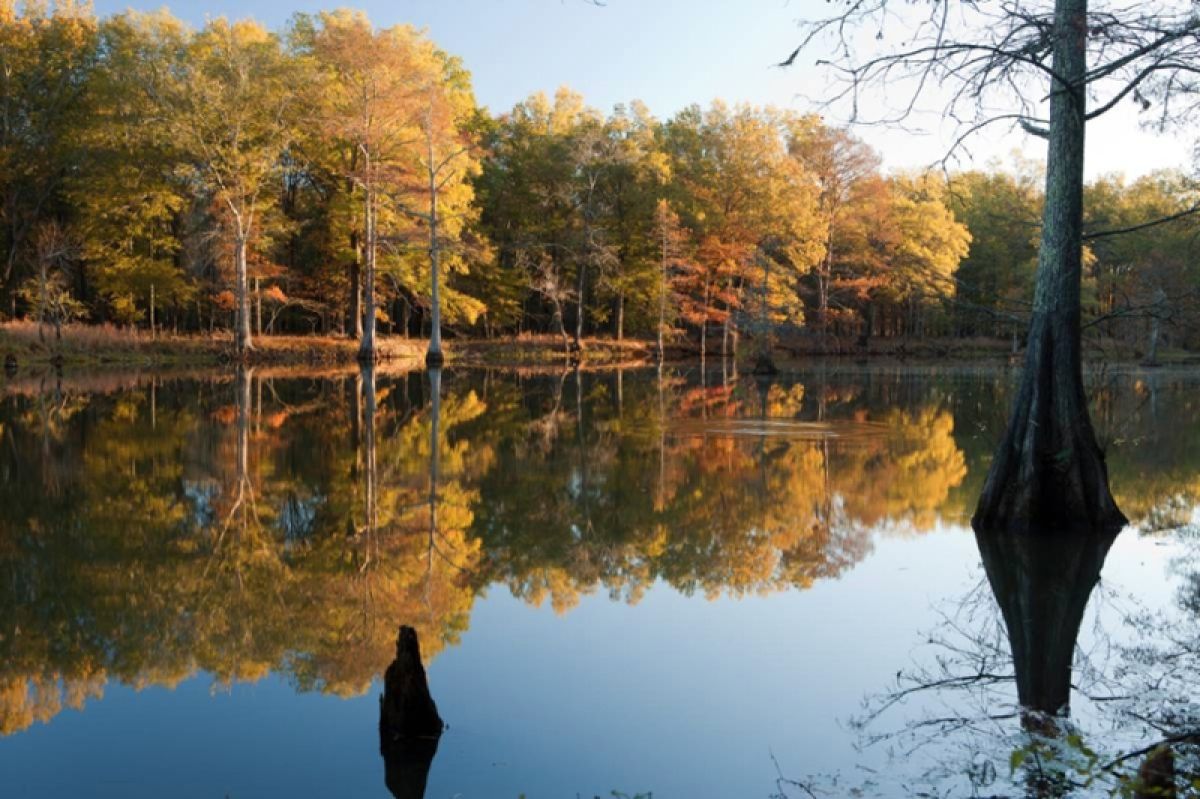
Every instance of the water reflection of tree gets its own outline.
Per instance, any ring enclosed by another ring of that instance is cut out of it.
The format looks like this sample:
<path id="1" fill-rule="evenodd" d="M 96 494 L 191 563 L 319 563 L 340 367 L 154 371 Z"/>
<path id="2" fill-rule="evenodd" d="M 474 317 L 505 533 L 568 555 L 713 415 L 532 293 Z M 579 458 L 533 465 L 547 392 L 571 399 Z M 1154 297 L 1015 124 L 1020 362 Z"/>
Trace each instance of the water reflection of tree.
<path id="1" fill-rule="evenodd" d="M 853 724 L 866 748 L 886 749 L 888 767 L 858 789 L 865 795 L 890 795 L 902 785 L 906 791 L 939 796 L 1027 796 L 1108 795 L 1164 796 L 1173 778 L 1182 795 L 1195 795 L 1200 774 L 1200 717 L 1193 702 L 1200 670 L 1200 634 L 1191 605 L 1198 582 L 1185 573 L 1175 607 L 1148 611 L 1133 598 L 1108 602 L 1096 616 L 1088 651 L 1079 648 L 1079 635 L 1087 604 L 1107 592 L 1093 592 L 1114 535 L 1020 536 L 978 533 L 977 540 L 987 579 L 947 611 L 933 630 L 922 634 L 924 653 L 913 666 L 898 672 L 893 686 L 869 697 Z M 780 796 L 811 796 L 834 784 L 828 776 L 796 781 L 780 775 Z M 1195 569 L 1194 553 L 1188 553 L 1186 569 Z"/>
<path id="2" fill-rule="evenodd" d="M 20 729 L 100 690 L 106 680 L 172 684 L 202 669 L 226 684 L 281 670 L 303 688 L 346 694 L 362 692 L 388 661 L 396 623 L 416 626 L 430 657 L 463 634 L 477 593 L 497 580 L 531 602 L 548 597 L 561 609 L 597 588 L 634 600 L 659 579 L 686 591 L 739 594 L 805 586 L 840 573 L 865 555 L 875 530 L 892 518 L 922 525 L 936 518 L 962 468 L 951 421 L 936 393 L 888 390 L 899 409 L 880 412 L 853 382 L 826 386 L 724 384 L 705 388 L 667 371 L 659 381 L 577 371 L 544 379 L 380 374 L 373 371 L 331 379 L 277 379 L 261 369 L 224 380 L 66 397 L 49 428 L 37 394 L 6 400 L 0 457 L 0 521 L 0 573 L 13 576 L 0 598 L 0 667 L 6 731 Z M 818 405 L 827 418 L 882 419 L 890 434 L 861 441 L 680 434 L 680 419 L 716 421 L 764 414 L 771 419 L 814 419 Z M 45 469 L 55 470 L 54 492 L 43 491 Z"/>
<path id="3" fill-rule="evenodd" d="M 693 386 L 669 375 L 656 383 L 644 381 L 624 388 L 626 402 L 644 410 L 637 424 L 624 417 L 580 419 L 588 408 L 601 408 L 614 388 L 598 377 L 590 383 L 577 379 L 574 413 L 554 401 L 552 411 L 499 440 L 496 449 L 501 465 L 482 481 L 483 500 L 477 526 L 488 554 L 485 581 L 503 580 L 518 595 L 537 603 L 548 597 L 560 611 L 572 606 L 581 594 L 599 587 L 632 600 L 659 578 L 687 592 L 744 594 L 800 586 L 837 575 L 868 552 L 873 531 L 887 521 L 928 528 L 966 468 L 953 438 L 953 418 L 935 405 L 887 412 L 878 428 L 887 435 L 850 442 L 835 437 L 729 433 L 720 423 L 754 416 L 783 421 L 810 417 L 815 411 L 801 384 Z M 824 411 L 838 402 L 834 391 L 820 391 Z M 542 461 L 538 470 L 521 468 L 532 452 Z M 574 440 L 554 431 L 574 426 Z"/>

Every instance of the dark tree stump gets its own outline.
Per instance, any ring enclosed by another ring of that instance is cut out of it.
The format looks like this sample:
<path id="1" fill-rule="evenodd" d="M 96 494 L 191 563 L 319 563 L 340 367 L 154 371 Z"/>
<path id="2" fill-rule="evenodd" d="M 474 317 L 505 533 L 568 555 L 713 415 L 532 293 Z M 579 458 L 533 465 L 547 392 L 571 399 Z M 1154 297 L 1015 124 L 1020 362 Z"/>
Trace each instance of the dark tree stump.
<path id="1" fill-rule="evenodd" d="M 402 626 L 399 631 L 395 659 L 386 671 L 384 679 L 384 694 L 381 698 L 379 729 L 381 753 L 385 762 L 385 783 L 395 799 L 423 799 L 429 772 L 444 726 L 428 688 L 427 678 L 421 659 L 417 633 L 412 627 Z"/>
<path id="2" fill-rule="evenodd" d="M 425 362 L 427 369 L 441 368 L 444 364 L 445 360 L 443 353 L 440 351 L 428 351 L 426 355 Z"/>
<path id="3" fill-rule="evenodd" d="M 14 353 L 7 353 L 4 360 L 4 370 L 10 377 L 18 371 L 18 362 Z"/>
<path id="4" fill-rule="evenodd" d="M 381 724 L 397 735 L 410 737 L 439 736 L 445 727 L 438 713 L 436 705 L 429 691 L 426 674 L 421 658 L 417 633 L 411 626 L 401 626 L 399 632 L 395 659 L 385 673 L 384 686 L 385 690 L 381 704 Z"/>

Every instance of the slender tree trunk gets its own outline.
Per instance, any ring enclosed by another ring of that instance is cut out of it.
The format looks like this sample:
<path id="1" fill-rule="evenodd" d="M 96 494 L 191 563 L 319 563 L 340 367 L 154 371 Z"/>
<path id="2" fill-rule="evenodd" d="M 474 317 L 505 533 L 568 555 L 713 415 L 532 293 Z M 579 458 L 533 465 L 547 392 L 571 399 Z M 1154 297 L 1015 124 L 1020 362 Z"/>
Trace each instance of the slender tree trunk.
<path id="1" fill-rule="evenodd" d="M 374 361 L 376 354 L 376 310 L 375 287 L 375 263 L 377 246 L 375 224 L 375 198 L 373 186 L 367 177 L 364 203 L 365 235 L 365 252 L 363 300 L 364 307 L 363 318 L 363 328 L 358 357 L 359 361 Z M 367 159 L 368 175 L 371 161 Z"/>
<path id="2" fill-rule="evenodd" d="M 236 287 L 235 298 L 237 304 L 235 326 L 235 346 L 238 354 L 242 355 L 254 349 L 252 339 L 249 302 L 249 294 L 247 260 L 248 235 L 240 231 L 235 240 L 235 279 Z"/>
<path id="3" fill-rule="evenodd" d="M 262 308 L 261 279 L 256 276 L 254 280 L 255 330 L 255 335 L 261 337 L 263 333 L 262 318 Z"/>
<path id="4" fill-rule="evenodd" d="M 664 231 L 663 238 L 661 268 L 660 275 L 658 321 L 656 337 L 656 357 L 660 365 L 665 358 L 665 343 L 666 299 L 668 252 L 668 240 Z"/>
<path id="5" fill-rule="evenodd" d="M 1060 0 L 1056 3 L 1053 69 L 1060 78 L 1052 85 L 1045 200 L 1039 260 L 1024 369 L 1006 433 L 994 457 L 973 521 L 975 529 L 1046 532 L 1066 529 L 1084 531 L 1111 530 L 1127 523 L 1110 493 L 1104 455 L 1096 442 L 1082 381 L 1080 307 L 1082 253 L 1083 193 L 1086 87 L 1087 0 Z"/>
<path id="6" fill-rule="evenodd" d="M 574 345 L 577 350 L 582 348 L 582 344 L 584 325 L 585 301 L 586 275 L 586 266 L 581 262 L 578 266 L 577 286 L 576 297 L 576 315 L 574 337 Z"/>
<path id="7" fill-rule="evenodd" d="M 818 270 L 818 319 L 820 330 L 822 350 L 824 350 L 828 333 L 828 319 L 829 285 L 832 273 L 834 232 L 834 218 L 835 212 L 831 211 L 828 225 L 829 225 L 826 243 L 826 251 L 822 265 Z"/>
<path id="8" fill-rule="evenodd" d="M 563 342 L 564 352 L 570 352 L 571 348 L 571 340 L 565 326 L 564 312 L 561 301 L 556 295 L 552 300 L 553 311 L 552 318 L 555 328 Z"/>
<path id="9" fill-rule="evenodd" d="M 151 283 L 149 295 L 149 325 L 152 338 L 156 337 L 157 332 L 156 327 L 156 307 L 155 286 Z"/>
<path id="10" fill-rule="evenodd" d="M 1154 313 L 1151 319 L 1149 347 L 1145 359 L 1146 365 L 1158 365 L 1158 349 L 1161 330 L 1161 317 L 1162 307 L 1166 300 L 1166 295 L 1161 287 L 1157 287 L 1154 294 Z"/>
<path id="11" fill-rule="evenodd" d="M 361 341 L 363 329 L 361 265 L 362 255 L 362 249 L 357 230 L 351 234 L 350 243 L 354 255 L 349 264 L 349 325 L 347 329 L 351 337 Z"/>
<path id="12" fill-rule="evenodd" d="M 443 365 L 444 359 L 441 343 L 440 271 L 440 248 L 438 238 L 438 205 L 437 172 L 434 165 L 432 144 L 430 144 L 429 155 L 430 160 L 429 179 L 430 200 L 429 235 L 432 292 L 431 293 L 431 336 L 426 358 L 427 368 L 436 368 Z"/>
<path id="13" fill-rule="evenodd" d="M 622 341 L 624 336 L 625 297 L 623 290 L 618 293 L 615 302 L 615 312 L 614 316 L 615 334 L 616 341 Z"/>
<path id="14" fill-rule="evenodd" d="M 44 343 L 45 339 L 44 332 L 44 327 L 46 320 L 46 313 L 48 286 L 47 265 L 44 259 L 39 259 L 39 291 L 37 312 L 39 341 Z"/>
<path id="15" fill-rule="evenodd" d="M 730 330 L 732 315 L 732 311 L 727 304 L 725 318 L 722 323 L 722 338 L 721 347 L 722 363 L 726 360 L 728 356 L 729 348 Z"/>

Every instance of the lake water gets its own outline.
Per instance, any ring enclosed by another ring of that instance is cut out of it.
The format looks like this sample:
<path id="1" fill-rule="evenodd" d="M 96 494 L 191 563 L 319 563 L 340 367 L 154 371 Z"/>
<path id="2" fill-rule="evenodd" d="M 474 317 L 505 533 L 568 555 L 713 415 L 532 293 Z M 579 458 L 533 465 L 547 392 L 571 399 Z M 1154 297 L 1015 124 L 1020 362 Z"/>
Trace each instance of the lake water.
<path id="1" fill-rule="evenodd" d="M 997 603 L 1047 618 L 1088 601 L 1086 620 L 1027 632 L 1033 650 L 1017 657 L 1017 680 L 1053 682 L 1077 642 L 1068 750 L 1118 753 L 1155 739 L 1146 703 L 1180 701 L 1188 675 L 1160 676 L 1166 648 L 1200 642 L 1193 510 L 1200 491 L 1200 373 L 1128 370 L 1090 376 L 1096 427 L 1107 449 L 1114 494 L 1135 525 L 1111 543 L 990 556 L 986 572 L 968 520 L 1002 426 L 1015 373 L 999 368 L 875 368 L 832 363 L 794 371 L 768 385 L 726 372 L 680 368 L 594 372 L 295 375 L 264 370 L 193 375 L 21 375 L 0 383 L 0 797 L 389 797 L 384 768 L 413 770 L 381 757 L 378 696 L 401 623 L 419 630 L 433 695 L 448 726 L 429 768 L 425 797 L 793 797 L 945 791 L 944 795 L 1021 795 L 1031 784 L 1022 748 L 1031 728 L 1014 719 L 1014 663 Z M 1164 697 L 1130 687 L 1153 676 Z M 1028 563 L 1067 564 L 1051 575 Z"/>

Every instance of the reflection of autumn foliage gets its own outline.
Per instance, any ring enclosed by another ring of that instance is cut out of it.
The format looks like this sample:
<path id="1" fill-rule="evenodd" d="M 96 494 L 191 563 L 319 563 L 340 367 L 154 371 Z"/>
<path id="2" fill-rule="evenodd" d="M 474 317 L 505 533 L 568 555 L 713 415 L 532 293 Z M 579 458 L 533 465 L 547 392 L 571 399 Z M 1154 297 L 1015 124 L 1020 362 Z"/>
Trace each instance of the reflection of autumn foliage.
<path id="1" fill-rule="evenodd" d="M 153 390 L 94 400 L 53 440 L 35 414 L 6 432 L 11 454 L 63 465 L 63 490 L 53 497 L 38 491 L 39 474 L 12 462 L 0 463 L 4 496 L 27 497 L 25 505 L 4 503 L 0 515 L 0 565 L 16 579 L 0 603 L 0 731 L 10 734 L 101 694 L 107 678 L 135 686 L 177 683 L 202 669 L 223 684 L 258 679 L 274 670 L 289 673 L 301 687 L 344 694 L 361 693 L 391 659 L 397 623 L 417 625 L 431 655 L 456 640 L 465 628 L 475 593 L 467 578 L 479 559 L 479 542 L 469 536 L 476 493 L 461 483 L 474 466 L 469 443 L 442 441 L 442 478 L 435 500 L 437 527 L 432 529 L 429 479 L 430 425 L 428 409 L 405 379 L 402 392 L 382 400 L 376 416 L 378 507 L 374 529 L 364 530 L 361 406 L 342 383 L 272 385 L 251 377 L 230 401 L 229 385 L 203 388 L 199 409 L 183 391 L 160 403 Z M 485 409 L 474 394 L 443 403 L 441 428 L 449 433 Z"/>
<path id="2" fill-rule="evenodd" d="M 807 587 L 842 574 L 868 555 L 879 533 L 921 533 L 945 518 L 964 519 L 992 444 L 972 431 L 1006 400 L 991 378 L 947 392 L 934 380 L 877 372 L 769 385 L 699 376 L 574 372 L 550 376 L 446 375 L 441 395 L 436 451 L 430 382 L 422 375 L 276 380 L 249 373 L 244 380 L 133 386 L 104 396 L 29 392 L 0 402 L 0 633 L 0 729 L 10 733 L 99 695 L 109 678 L 130 685 L 172 685 L 203 670 L 224 684 L 284 673 L 300 688 L 344 695 L 362 693 L 392 658 L 397 624 L 415 626 L 430 659 L 464 635 L 478 593 L 498 582 L 526 601 L 566 612 L 592 591 L 634 603 L 658 582 L 699 596 L 740 596 Z M 1129 418 L 1139 433 L 1115 437 L 1109 467 L 1125 505 L 1149 508 L 1145 520 L 1186 506 L 1196 491 L 1189 436 L 1169 434 L 1187 414 L 1177 405 L 1188 392 L 1149 394 L 1117 394 L 1096 414 L 1101 431 Z"/>
<path id="3" fill-rule="evenodd" d="M 951 412 L 932 406 L 927 406 L 912 412 L 892 408 L 879 418 L 889 429 L 886 454 L 868 450 L 857 453 L 863 460 L 853 457 L 839 472 L 838 484 L 846 484 L 842 493 L 852 514 L 868 526 L 890 521 L 896 529 L 921 531 L 930 528 L 937 519 L 953 489 L 961 484 L 967 473 L 965 457 L 953 438 L 954 420 Z"/>
<path id="4" fill-rule="evenodd" d="M 580 595 L 600 588 L 634 602 L 658 579 L 686 592 L 739 595 L 802 587 L 839 574 L 869 552 L 873 530 L 886 521 L 928 530 L 966 473 L 965 458 L 953 439 L 953 417 L 935 401 L 875 413 L 856 407 L 838 408 L 838 422 L 803 422 L 857 392 L 797 384 L 759 389 L 729 381 L 709 387 L 637 384 L 628 417 L 609 412 L 614 389 L 600 380 L 559 397 L 552 413 L 532 418 L 497 444 L 499 467 L 484 479 L 479 528 L 488 569 L 481 581 L 504 580 L 516 595 L 537 604 L 548 600 L 559 613 L 574 606 Z M 538 440 L 539 469 L 520 468 L 531 450 L 531 440 Z M 639 416 L 644 420 L 633 426 L 625 420 Z"/>

